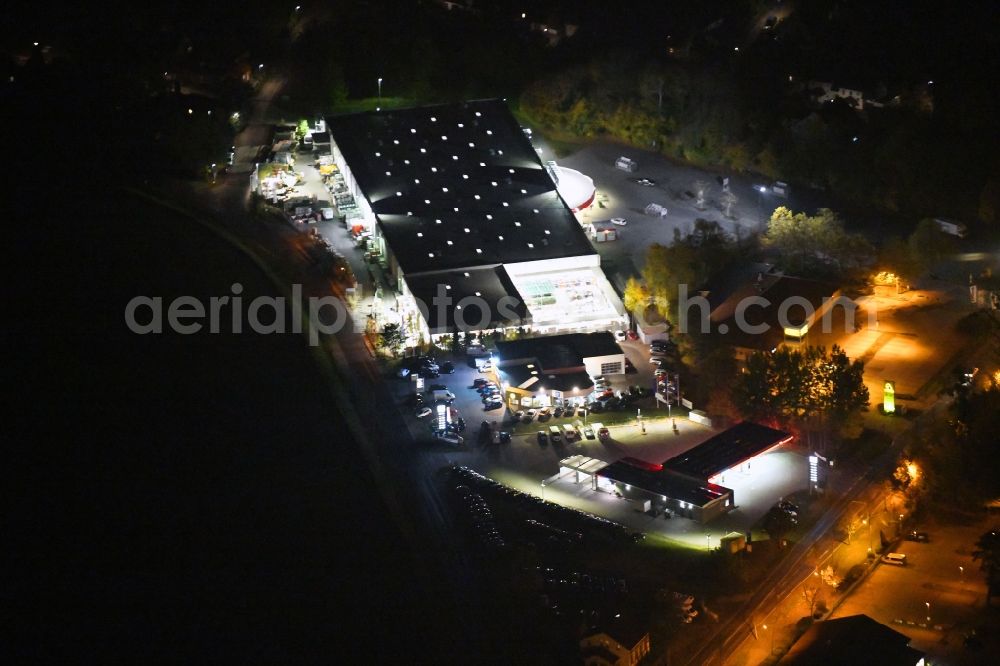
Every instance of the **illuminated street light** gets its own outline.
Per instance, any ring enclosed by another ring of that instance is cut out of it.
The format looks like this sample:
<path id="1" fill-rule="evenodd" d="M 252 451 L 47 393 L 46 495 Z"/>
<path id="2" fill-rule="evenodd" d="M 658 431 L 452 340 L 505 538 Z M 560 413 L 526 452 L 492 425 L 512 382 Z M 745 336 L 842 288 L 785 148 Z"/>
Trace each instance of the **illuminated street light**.
<path id="1" fill-rule="evenodd" d="M 926 621 L 929 624 L 931 620 L 930 613 L 930 602 L 925 602 L 925 604 L 927 611 Z"/>
<path id="2" fill-rule="evenodd" d="M 711 550 L 710 543 L 711 536 L 710 534 L 706 534 L 706 540 L 707 550 L 709 551 Z"/>
<path id="3" fill-rule="evenodd" d="M 378 90 L 378 99 L 379 107 L 381 104 L 381 96 L 382 82 L 383 80 L 380 76 L 377 80 Z"/>

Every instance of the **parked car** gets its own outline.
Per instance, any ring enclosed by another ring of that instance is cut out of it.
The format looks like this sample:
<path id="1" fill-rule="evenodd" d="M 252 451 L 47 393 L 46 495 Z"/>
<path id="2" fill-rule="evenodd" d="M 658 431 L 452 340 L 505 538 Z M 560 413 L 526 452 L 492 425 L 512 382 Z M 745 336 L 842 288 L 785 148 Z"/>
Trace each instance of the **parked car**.
<path id="1" fill-rule="evenodd" d="M 564 412 L 564 408 L 560 406 L 559 406 L 554 409 L 553 413 L 553 417 L 557 418 L 562 417 Z"/>
<path id="2" fill-rule="evenodd" d="M 448 391 L 448 386 L 441 384 L 431 384 L 427 389 L 428 393 L 439 390 L 444 391 Z"/>
<path id="3" fill-rule="evenodd" d="M 514 420 L 516 421 L 520 421 L 524 418 L 525 414 L 526 413 L 522 410 L 518 410 L 514 415 Z"/>
<path id="4" fill-rule="evenodd" d="M 423 418 L 428 416 L 432 414 L 433 410 L 429 407 L 424 406 L 416 410 L 415 415 L 418 418 Z"/>
<path id="5" fill-rule="evenodd" d="M 504 431 L 499 432 L 499 439 L 500 443 L 509 443 L 511 440 L 511 436 L 510 432 Z"/>
<path id="6" fill-rule="evenodd" d="M 320 209 L 320 214 L 323 220 L 333 220 L 335 216 L 334 211 L 332 207 L 324 207 Z"/>
<path id="7" fill-rule="evenodd" d="M 411 372 L 410 368 L 406 367 L 402 367 L 397 371 L 396 375 L 398 378 L 405 379 L 409 378 Z"/>
<path id="8" fill-rule="evenodd" d="M 453 363 L 449 361 L 447 361 L 440 366 L 440 372 L 443 374 L 453 374 L 455 371 L 455 367 Z"/>
<path id="9" fill-rule="evenodd" d="M 503 407 L 503 400 L 499 399 L 491 400 L 485 402 L 484 406 L 484 410 L 489 411 Z"/>
<path id="10" fill-rule="evenodd" d="M 473 380 L 473 387 L 478 389 L 482 387 L 491 383 L 489 379 L 478 377 Z"/>
<path id="11" fill-rule="evenodd" d="M 882 556 L 880 559 L 882 563 L 900 566 L 905 566 L 907 562 L 906 554 L 890 552 Z"/>
<path id="12" fill-rule="evenodd" d="M 617 226 L 626 226 L 627 222 L 626 218 L 620 217 L 615 217 L 610 219 L 611 223 Z"/>
<path id="13" fill-rule="evenodd" d="M 656 185 L 656 183 L 654 180 L 647 178 L 640 178 L 633 180 L 636 184 L 647 187 L 652 187 Z"/>
<path id="14" fill-rule="evenodd" d="M 541 430 L 537 432 L 537 440 L 539 444 L 544 445 L 548 443 L 548 434 L 544 431 Z"/>
<path id="15" fill-rule="evenodd" d="M 597 433 L 598 438 L 603 441 L 610 439 L 610 430 L 606 427 L 601 427 Z"/>
<path id="16" fill-rule="evenodd" d="M 910 541 L 923 542 L 929 542 L 929 535 L 925 532 L 915 530 L 911 530 L 906 534 L 905 539 Z"/>
<path id="17" fill-rule="evenodd" d="M 583 431 L 584 436 L 589 440 L 595 439 L 595 434 L 593 428 L 589 426 L 586 426 Z"/>
<path id="18" fill-rule="evenodd" d="M 547 419 L 551 416 L 552 412 L 548 406 L 539 410 L 537 416 L 538 419 Z"/>

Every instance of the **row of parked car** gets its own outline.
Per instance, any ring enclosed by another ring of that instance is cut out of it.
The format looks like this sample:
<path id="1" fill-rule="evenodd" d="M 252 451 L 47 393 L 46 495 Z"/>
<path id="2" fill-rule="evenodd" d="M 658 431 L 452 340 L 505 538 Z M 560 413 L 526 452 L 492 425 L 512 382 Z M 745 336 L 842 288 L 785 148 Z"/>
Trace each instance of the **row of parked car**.
<path id="1" fill-rule="evenodd" d="M 472 388 L 478 392 L 482 400 L 485 412 L 503 407 L 503 402 L 502 389 L 495 382 L 482 377 L 478 377 L 474 379 Z"/>
<path id="2" fill-rule="evenodd" d="M 456 485 L 454 489 L 454 495 L 461 510 L 461 514 L 481 545 L 494 550 L 504 549 L 507 545 L 497 527 L 491 510 L 485 499 L 480 494 L 473 492 L 467 485 Z"/>
<path id="3" fill-rule="evenodd" d="M 527 508 L 538 512 L 537 519 L 549 525 L 553 525 L 570 532 L 579 532 L 587 539 L 595 538 L 614 541 L 640 541 L 645 535 L 640 532 L 632 533 L 623 525 L 596 515 L 581 511 L 543 500 L 537 496 L 521 492 L 500 483 L 464 466 L 452 467 L 452 474 L 463 483 L 486 495 L 504 496 L 522 504 Z"/>
<path id="4" fill-rule="evenodd" d="M 449 361 L 439 364 L 434 357 L 424 356 L 419 356 L 405 359 L 397 371 L 396 376 L 401 379 L 408 379 L 412 376 L 419 376 L 426 379 L 433 379 L 437 378 L 442 374 L 451 374 L 455 372 L 455 368 L 453 363 Z"/>

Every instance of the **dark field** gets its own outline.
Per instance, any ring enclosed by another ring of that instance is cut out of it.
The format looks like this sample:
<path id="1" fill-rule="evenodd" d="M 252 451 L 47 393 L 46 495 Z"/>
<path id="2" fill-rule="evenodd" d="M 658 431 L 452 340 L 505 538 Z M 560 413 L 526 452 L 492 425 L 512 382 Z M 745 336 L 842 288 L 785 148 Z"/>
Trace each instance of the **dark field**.
<path id="1" fill-rule="evenodd" d="M 190 221 L 119 194 L 113 203 L 76 203 L 64 218 L 53 214 L 51 224 L 24 231 L 21 260 L 40 261 L 19 285 L 15 326 L 25 347 L 15 350 L 14 425 L 13 505 L 9 505 L 3 590 L 15 656 L 41 660 L 143 658 L 303 659 L 381 661 L 410 651 L 435 617 L 433 599 L 419 592 L 406 548 L 372 487 L 369 473 L 300 335 L 134 335 L 124 327 L 124 304 L 136 294 L 207 297 L 228 294 L 233 281 L 243 283 L 245 300 L 274 291 L 260 271 L 238 252 Z"/>

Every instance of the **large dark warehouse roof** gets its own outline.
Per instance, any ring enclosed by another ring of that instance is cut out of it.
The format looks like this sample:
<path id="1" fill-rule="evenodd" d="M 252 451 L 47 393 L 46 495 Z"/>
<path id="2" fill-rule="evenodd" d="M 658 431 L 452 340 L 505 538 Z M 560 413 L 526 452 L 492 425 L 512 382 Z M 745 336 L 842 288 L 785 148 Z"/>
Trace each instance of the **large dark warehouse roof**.
<path id="1" fill-rule="evenodd" d="M 613 334 L 607 331 L 590 333 L 575 333 L 497 342 L 496 347 L 501 367 L 505 361 L 513 361 L 523 359 L 536 359 L 544 370 L 553 370 L 583 366 L 585 358 L 623 354 L 622 350 L 614 339 Z"/>
<path id="2" fill-rule="evenodd" d="M 581 227 L 558 194 L 551 178 L 505 103 L 496 99 L 387 111 L 361 113 L 328 118 L 329 129 L 353 175 L 369 201 L 390 247 L 405 274 L 595 254 Z"/>
<path id="3" fill-rule="evenodd" d="M 503 266 L 485 266 L 464 271 L 458 270 L 408 274 L 404 278 L 431 332 L 438 333 L 524 325 L 530 323 L 530 316 L 524 302 L 519 298 L 512 297 L 517 292 Z M 445 307 L 439 306 L 435 299 L 441 298 L 450 299 Z M 485 313 L 482 306 L 484 301 L 487 306 Z"/>
<path id="4" fill-rule="evenodd" d="M 730 469 L 751 458 L 779 444 L 789 441 L 792 437 L 789 433 L 755 423 L 744 421 L 714 436 L 688 451 L 665 462 L 664 468 L 676 473 L 700 480 L 706 480 L 725 470 Z"/>

